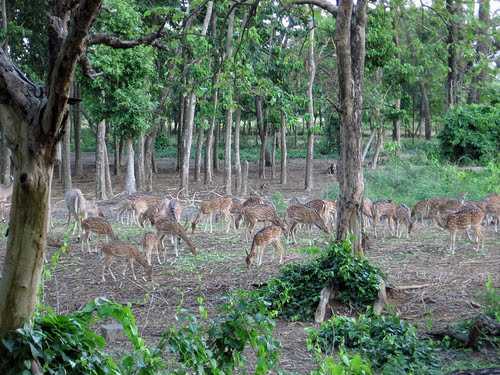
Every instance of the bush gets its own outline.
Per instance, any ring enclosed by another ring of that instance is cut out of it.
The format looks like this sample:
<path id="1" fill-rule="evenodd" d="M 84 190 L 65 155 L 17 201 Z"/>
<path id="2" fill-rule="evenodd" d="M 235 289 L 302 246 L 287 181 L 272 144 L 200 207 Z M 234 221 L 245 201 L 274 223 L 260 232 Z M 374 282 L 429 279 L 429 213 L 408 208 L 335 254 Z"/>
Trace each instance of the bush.
<path id="1" fill-rule="evenodd" d="M 332 285 L 337 292 L 336 299 L 342 303 L 357 308 L 362 308 L 373 303 L 378 295 L 379 285 L 382 274 L 380 270 L 369 263 L 366 259 L 353 256 L 350 243 L 346 241 L 342 243 L 332 243 L 321 256 L 306 263 L 288 265 L 283 268 L 278 277 L 269 281 L 267 285 L 259 289 L 257 293 L 265 299 L 274 313 L 286 319 L 297 320 L 312 320 L 320 298 L 320 292 L 326 285 Z"/>
<path id="2" fill-rule="evenodd" d="M 495 160 L 498 156 L 498 151 L 500 148 L 500 106 L 480 105 L 464 105 L 452 109 L 446 114 L 444 127 L 438 136 L 444 157 L 454 162 L 475 161 L 480 161 L 484 163 Z"/>
<path id="3" fill-rule="evenodd" d="M 433 353 L 432 342 L 428 340 L 421 340 L 417 336 L 415 327 L 401 320 L 396 315 L 380 316 L 369 313 L 359 315 L 358 318 L 335 316 L 321 325 L 319 329 L 309 329 L 308 343 L 310 348 L 318 347 L 323 353 L 328 354 L 342 345 L 351 349 L 365 358 L 369 358 L 373 367 L 384 374 L 423 374 L 435 372 L 432 364 L 435 363 Z"/>

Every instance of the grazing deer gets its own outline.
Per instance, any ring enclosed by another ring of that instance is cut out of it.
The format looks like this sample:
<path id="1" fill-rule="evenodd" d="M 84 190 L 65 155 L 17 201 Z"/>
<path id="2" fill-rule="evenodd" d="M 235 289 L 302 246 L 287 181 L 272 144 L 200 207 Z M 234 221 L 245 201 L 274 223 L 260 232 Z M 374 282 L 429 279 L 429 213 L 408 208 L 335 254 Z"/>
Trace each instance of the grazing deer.
<path id="1" fill-rule="evenodd" d="M 234 218 L 235 228 L 238 229 L 242 219 L 243 219 L 243 210 L 248 207 L 252 207 L 258 205 L 264 205 L 265 203 L 264 199 L 259 196 L 251 196 L 248 198 L 240 205 L 239 210 L 235 210 L 235 214 Z M 234 203 L 233 201 L 233 205 L 234 207 Z M 233 208 L 232 211 L 233 213 Z"/>
<path id="2" fill-rule="evenodd" d="M 297 225 L 300 224 L 313 225 L 328 234 L 330 234 L 331 230 L 325 222 L 325 221 L 315 210 L 304 205 L 292 205 L 287 208 L 285 223 L 289 226 L 289 233 L 291 236 L 293 243 L 296 243 L 296 239 L 295 234 Z"/>
<path id="3" fill-rule="evenodd" d="M 87 246 L 88 252 L 91 252 L 90 245 L 90 237 L 91 233 L 98 235 L 105 235 L 108 242 L 110 236 L 113 240 L 117 240 L 117 236 L 115 235 L 111 226 L 107 220 L 101 217 L 90 217 L 83 220 L 81 224 L 83 229 L 82 244 L 82 251 L 85 243 Z M 97 246 L 96 249 L 97 252 Z"/>
<path id="4" fill-rule="evenodd" d="M 182 207 L 176 199 L 166 199 L 156 204 L 152 205 L 151 204 L 148 208 L 139 218 L 139 225 L 143 227 L 148 220 L 153 226 L 155 216 L 156 217 L 159 216 L 166 217 L 176 222 L 180 222 L 182 211 Z"/>
<path id="5" fill-rule="evenodd" d="M 151 206 L 157 205 L 161 202 L 161 198 L 156 196 L 142 195 L 135 195 L 128 198 L 131 202 L 131 206 L 134 212 L 134 222 L 140 226 L 139 219 L 144 212 Z"/>
<path id="6" fill-rule="evenodd" d="M 191 251 L 193 255 L 197 254 L 196 248 L 193 243 L 189 238 L 183 226 L 177 222 L 174 221 L 169 218 L 161 217 L 155 217 L 153 225 L 155 226 L 157 233 L 158 238 L 162 241 L 165 236 L 170 236 L 172 243 L 174 247 L 176 258 L 179 254 L 178 249 L 177 238 L 180 237 L 187 244 Z M 166 259 L 166 249 L 164 249 L 164 259 Z"/>
<path id="7" fill-rule="evenodd" d="M 231 223 L 231 212 L 232 202 L 233 202 L 231 197 L 219 197 L 211 199 L 204 201 L 202 201 L 200 205 L 200 210 L 195 218 L 191 224 L 193 234 L 197 225 L 201 221 L 202 217 L 208 215 L 209 217 L 209 223 L 210 233 L 214 232 L 213 231 L 213 217 L 217 214 L 222 215 L 227 222 L 226 233 L 228 233 L 230 229 Z"/>
<path id="8" fill-rule="evenodd" d="M 283 230 L 280 226 L 272 225 L 263 228 L 256 233 L 253 239 L 249 254 L 247 251 L 246 262 L 247 268 L 250 268 L 254 258 L 257 257 L 257 267 L 260 267 L 262 264 L 263 253 L 266 246 L 271 245 L 275 248 L 275 250 L 279 255 L 279 264 L 282 264 L 285 250 L 281 242 L 281 238 L 283 234 Z"/>
<path id="9" fill-rule="evenodd" d="M 435 218 L 438 226 L 446 230 L 450 233 L 450 250 L 453 256 L 456 246 L 456 235 L 458 231 L 466 231 L 472 228 L 475 234 L 476 250 L 477 252 L 483 245 L 484 238 L 481 229 L 481 224 L 485 215 L 484 211 L 474 205 L 466 205 L 456 211 L 448 214 L 443 218 L 440 212 L 438 212 Z"/>
<path id="10" fill-rule="evenodd" d="M 245 207 L 242 211 L 242 215 L 245 226 L 246 224 L 247 230 L 245 233 L 245 237 L 248 241 L 248 234 L 252 235 L 256 225 L 259 222 L 269 222 L 275 225 L 281 227 L 285 231 L 286 231 L 284 222 L 280 219 L 274 207 L 268 204 L 255 204 L 250 206 Z"/>
<path id="11" fill-rule="evenodd" d="M 146 259 L 149 265 L 151 265 L 152 261 L 151 259 L 153 252 L 156 253 L 157 259 L 159 264 L 162 264 L 159 254 L 160 250 L 160 241 L 158 237 L 155 233 L 147 232 L 149 233 L 145 233 L 142 241 L 142 245 Z M 166 260 L 164 257 L 164 261 Z"/>
<path id="12" fill-rule="evenodd" d="M 381 218 L 386 217 L 387 221 L 391 235 L 393 231 L 393 224 L 396 219 L 396 212 L 397 206 L 390 200 L 380 200 L 373 203 L 372 207 L 372 211 L 374 232 L 375 238 L 377 238 L 377 225 L 381 219 Z"/>
<path id="13" fill-rule="evenodd" d="M 402 231 L 402 225 L 404 224 L 407 228 L 407 237 L 408 239 L 413 228 L 414 223 L 411 216 L 411 211 L 409 207 L 404 204 L 400 204 L 396 210 L 395 222 L 396 230 L 396 236 L 401 239 Z"/>
<path id="14" fill-rule="evenodd" d="M 334 225 L 335 221 L 336 207 L 336 201 L 332 200 L 326 200 L 316 199 L 310 201 L 305 204 L 306 207 L 312 208 L 323 218 L 324 222 L 328 225 Z"/>
<path id="15" fill-rule="evenodd" d="M 101 250 L 104 257 L 104 261 L 102 275 L 102 281 L 105 282 L 105 271 L 108 270 L 114 280 L 117 280 L 111 269 L 111 265 L 115 258 L 127 258 L 127 264 L 124 270 L 123 275 L 124 277 L 129 267 L 131 269 L 134 280 L 137 280 L 134 269 L 134 263 L 137 262 L 143 267 L 149 281 L 152 281 L 152 267 L 134 245 L 116 241 L 115 241 L 102 245 Z"/>
<path id="16" fill-rule="evenodd" d="M 75 221 L 75 225 L 73 228 L 72 234 L 74 234 L 76 229 L 79 235 L 81 231 L 82 221 L 88 217 L 104 217 L 103 213 L 99 208 L 94 200 L 90 201 L 86 200 L 83 194 L 80 189 L 73 189 L 66 192 L 64 196 L 65 201 L 68 211 L 68 215 L 67 228 L 69 228 L 72 216 Z"/>
<path id="17" fill-rule="evenodd" d="M 129 199 L 125 199 L 117 210 L 117 219 L 121 224 L 126 225 L 130 225 L 136 221 L 135 215 L 135 211 L 134 209 L 132 200 Z"/>

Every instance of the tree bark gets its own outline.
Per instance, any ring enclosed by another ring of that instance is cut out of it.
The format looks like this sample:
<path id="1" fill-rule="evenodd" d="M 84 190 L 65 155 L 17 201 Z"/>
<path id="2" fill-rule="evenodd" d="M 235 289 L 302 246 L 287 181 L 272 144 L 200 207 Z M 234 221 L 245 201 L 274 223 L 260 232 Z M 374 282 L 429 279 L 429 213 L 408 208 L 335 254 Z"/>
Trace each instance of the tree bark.
<path id="1" fill-rule="evenodd" d="M 5 184 L 11 184 L 11 152 L 8 145 L 7 140 L 3 126 L 3 124 L 0 124 L 1 129 L 1 149 L 0 172 L 0 183 Z"/>
<path id="2" fill-rule="evenodd" d="M 114 138 L 114 174 L 115 176 L 119 176 L 120 174 L 120 162 L 119 158 L 120 158 L 119 150 L 120 146 L 120 142 L 118 137 L 115 133 Z"/>
<path id="3" fill-rule="evenodd" d="M 258 132 L 260 139 L 261 145 L 260 150 L 260 154 L 258 175 L 260 179 L 265 179 L 265 156 L 267 136 L 267 124 L 264 120 L 263 109 L 263 98 L 260 96 L 256 96 L 255 100 L 256 104 L 257 122 Z"/>
<path id="4" fill-rule="evenodd" d="M 107 198 L 106 182 L 105 171 L 105 153 L 104 155 L 106 125 L 104 119 L 97 124 L 96 145 L 95 163 L 96 167 L 96 199 L 101 200 L 106 200 Z"/>
<path id="5" fill-rule="evenodd" d="M 314 112 L 313 87 L 316 70 L 316 66 L 314 54 L 314 44 L 315 42 L 314 37 L 314 20 L 312 16 L 311 17 L 308 24 L 310 30 L 309 33 L 309 43 L 308 62 L 307 66 L 309 74 L 307 89 L 308 101 L 307 137 L 307 150 L 305 174 L 305 190 L 309 192 L 313 190 L 313 169 L 314 147 Z"/>
<path id="6" fill-rule="evenodd" d="M 400 144 L 401 140 L 401 120 L 398 113 L 398 117 L 394 118 L 393 121 L 393 127 L 392 138 L 395 143 Z M 394 102 L 394 109 L 399 112 L 399 111 L 401 107 L 401 98 L 396 98 Z"/>
<path id="7" fill-rule="evenodd" d="M 232 138 L 233 106 L 232 102 L 233 98 L 232 88 L 228 88 L 226 92 L 228 107 L 226 110 L 225 142 L 225 150 L 224 179 L 225 191 L 226 195 L 232 195 L 232 146 L 231 142 Z M 225 52 L 225 60 L 229 62 L 232 58 L 232 52 L 233 48 L 232 43 L 234 27 L 234 23 L 235 7 L 232 7 L 232 9 L 228 16 L 227 23 L 227 28 Z"/>
<path id="8" fill-rule="evenodd" d="M 213 113 L 210 125 L 208 132 L 206 143 L 205 171 L 204 184 L 211 184 L 213 181 L 214 157 L 215 148 L 214 147 L 214 133 L 216 121 L 216 114 L 218 102 L 218 92 L 219 91 L 215 90 L 212 99 Z M 214 82 L 216 82 L 216 78 L 214 78 Z"/>
<path id="9" fill-rule="evenodd" d="M 240 156 L 240 137 L 241 115 L 241 109 L 237 108 L 235 112 L 235 123 L 234 146 L 234 152 L 235 158 L 234 165 L 236 177 L 235 180 L 235 189 L 238 195 L 241 193 L 242 183 L 242 170 Z"/>
<path id="10" fill-rule="evenodd" d="M 392 135 L 393 141 L 399 145 L 401 140 L 401 119 L 399 113 L 401 106 L 401 88 L 399 83 L 395 91 L 398 96 L 394 102 L 394 109 L 398 112 L 397 117 L 393 118 L 393 130 Z M 399 41 L 399 13 L 400 9 L 398 4 L 396 4 L 393 10 L 394 17 L 393 18 L 394 45 L 398 49 L 400 44 Z M 399 54 L 397 54 L 396 58 L 400 58 Z"/>
<path id="11" fill-rule="evenodd" d="M 145 167 L 144 146 L 144 134 L 139 134 L 136 144 L 136 153 L 135 151 L 136 157 L 135 161 L 136 169 L 136 180 L 137 190 L 141 191 L 144 190 L 145 180 L 144 165 Z"/>
<path id="12" fill-rule="evenodd" d="M 424 82 L 422 80 L 419 85 L 420 85 L 421 97 L 421 116 L 423 119 L 425 139 L 430 140 L 432 135 L 432 126 L 430 108 L 427 93 L 427 89 Z"/>
<path id="13" fill-rule="evenodd" d="M 379 158 L 383 145 L 384 129 L 382 125 L 383 124 L 380 124 L 377 129 L 377 139 L 375 147 L 375 150 L 372 158 L 371 169 L 374 170 L 377 168 Z"/>
<path id="14" fill-rule="evenodd" d="M 286 121 L 284 113 L 280 112 L 281 127 L 280 128 L 281 144 L 280 142 L 281 156 L 281 165 L 280 180 L 280 184 L 287 184 L 287 149 L 286 130 L 287 132 L 286 125 Z"/>
<path id="15" fill-rule="evenodd" d="M 338 178 L 340 189 L 337 214 L 337 240 L 346 240 L 351 233 L 354 237 L 353 242 L 353 251 L 357 254 L 363 255 L 362 242 L 363 223 L 362 216 L 362 208 L 364 187 L 362 163 L 361 127 L 363 99 L 363 75 L 365 55 L 365 31 L 367 15 L 366 14 L 367 4 L 366 0 L 359 0 L 356 4 L 353 18 L 353 0 L 343 0 L 338 7 L 335 37 L 339 85 L 340 118 L 341 122 L 340 135 L 341 139 Z"/>
<path id="16" fill-rule="evenodd" d="M 153 162 L 154 152 L 154 146 L 156 135 L 156 130 L 146 135 L 145 140 L 145 153 L 144 176 L 145 180 L 144 185 L 144 190 L 149 192 L 153 191 L 153 180 L 154 166 Z"/>
<path id="17" fill-rule="evenodd" d="M 276 177 L 276 153 L 277 137 L 278 135 L 276 131 L 274 131 L 273 138 L 273 142 L 271 152 L 271 178 L 273 181 Z"/>
<path id="18" fill-rule="evenodd" d="M 246 196 L 248 193 L 248 183 L 249 167 L 249 163 L 247 159 L 244 163 L 243 178 L 243 196 Z"/>
<path id="19" fill-rule="evenodd" d="M 113 196 L 113 190 L 111 176 L 109 164 L 109 160 L 107 146 L 106 141 L 104 144 L 104 170 L 106 186 L 106 191 L 108 196 L 111 197 Z"/>
<path id="20" fill-rule="evenodd" d="M 63 185 L 64 193 L 72 189 L 71 170 L 71 124 L 69 116 L 64 127 L 64 133 L 62 145 L 62 167 L 63 181 Z"/>
<path id="21" fill-rule="evenodd" d="M 81 155 L 81 143 L 80 145 L 81 137 L 81 106 L 79 101 L 73 105 L 73 118 L 74 146 L 75 164 L 74 175 L 78 177 L 82 175 L 83 167 Z M 73 86 L 74 97 L 78 99 L 80 98 L 80 90 L 79 86 L 76 81 Z"/>
<path id="22" fill-rule="evenodd" d="M 125 190 L 129 195 L 136 192 L 136 183 L 134 167 L 134 153 L 133 142 L 132 138 L 127 138 L 126 142 L 127 150 L 127 167 L 125 179 L 126 184 L 125 186 Z"/>
<path id="23" fill-rule="evenodd" d="M 220 167 L 220 161 L 218 156 L 219 152 L 220 138 L 220 124 L 216 118 L 215 120 L 215 131 L 213 147 L 213 168 L 215 172 L 219 172 L 221 168 Z"/>
<path id="24" fill-rule="evenodd" d="M 179 120 L 177 126 L 177 163 L 176 170 L 180 172 L 182 171 L 183 152 L 184 132 L 185 116 L 187 112 L 186 105 L 187 107 L 187 99 L 185 95 L 181 95 L 180 103 L 180 107 Z"/>
<path id="25" fill-rule="evenodd" d="M 446 88 L 447 94 L 447 108 L 450 109 L 456 104 L 457 96 L 458 66 L 458 54 L 459 26 L 457 18 L 460 12 L 460 0 L 446 0 L 446 7 L 449 17 L 447 25 L 448 33 L 447 39 L 448 59 L 448 71 Z"/>
<path id="26" fill-rule="evenodd" d="M 371 145 L 376 134 L 376 129 L 372 129 L 370 136 L 364 148 L 362 155 L 362 163 L 365 160 Z"/>
<path id="27" fill-rule="evenodd" d="M 200 181 L 201 171 L 201 165 L 202 151 L 203 145 L 204 131 L 202 126 L 200 125 L 198 129 L 198 132 L 196 144 L 195 163 L 195 168 L 194 179 L 197 183 L 198 182 Z"/>

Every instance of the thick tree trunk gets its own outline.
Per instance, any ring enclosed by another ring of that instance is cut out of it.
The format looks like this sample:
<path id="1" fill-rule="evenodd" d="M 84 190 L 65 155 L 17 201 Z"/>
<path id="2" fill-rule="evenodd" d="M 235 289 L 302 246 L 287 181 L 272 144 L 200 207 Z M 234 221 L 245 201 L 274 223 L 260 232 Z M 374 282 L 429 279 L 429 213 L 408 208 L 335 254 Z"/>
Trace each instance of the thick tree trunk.
<path id="1" fill-rule="evenodd" d="M 308 62 L 307 66 L 309 74 L 307 90 L 308 100 L 307 142 L 307 150 L 305 174 L 305 190 L 310 192 L 313 188 L 313 169 L 314 147 L 314 112 L 313 87 L 316 70 L 316 66 L 314 54 L 314 19 L 311 17 L 309 21 L 309 45 Z"/>
<path id="2" fill-rule="evenodd" d="M 140 134 L 137 140 L 136 145 L 136 157 L 135 161 L 136 171 L 135 176 L 136 174 L 136 183 L 138 191 L 143 191 L 145 183 L 145 175 L 144 168 L 145 164 L 144 149 L 144 135 Z"/>
<path id="3" fill-rule="evenodd" d="M 280 118 L 281 122 L 280 133 L 281 138 L 280 142 L 281 156 L 281 165 L 280 180 L 280 184 L 287 184 L 287 154 L 286 125 L 286 121 L 284 113 L 280 111 Z"/>
<path id="4" fill-rule="evenodd" d="M 1 151 L 0 158 L 1 156 L 0 165 L 0 183 L 5 184 L 11 184 L 11 152 L 8 146 L 6 137 L 4 129 L 2 124 L 0 124 L 1 129 L 1 140 L 0 138 L 1 146 Z"/>
<path id="5" fill-rule="evenodd" d="M 214 133 L 216 121 L 216 114 L 218 102 L 218 92 L 219 91 L 215 90 L 212 99 L 213 114 L 211 120 L 206 142 L 205 170 L 204 184 L 212 184 L 213 180 L 214 157 Z M 214 78 L 214 83 L 216 82 L 216 78 Z"/>
<path id="6" fill-rule="evenodd" d="M 62 144 L 62 167 L 63 181 L 63 185 L 64 193 L 72 189 L 71 170 L 71 124 L 69 115 L 64 128 L 64 134 Z"/>
<path id="7" fill-rule="evenodd" d="M 425 139 L 430 140 L 432 135 L 432 126 L 430 109 L 429 102 L 427 94 L 427 89 L 424 82 L 420 81 L 421 101 L 421 115 L 423 119 Z"/>
<path id="8" fill-rule="evenodd" d="M 78 177 L 82 175 L 83 167 L 81 153 L 81 143 L 80 145 L 81 137 L 81 106 L 79 101 L 73 105 L 73 120 L 74 144 L 75 164 L 74 175 Z M 76 98 L 80 98 L 80 90 L 79 85 L 75 82 L 73 87 L 74 89 L 74 95 Z"/>
<path id="9" fill-rule="evenodd" d="M 105 200 L 108 198 L 106 188 L 105 165 L 105 157 L 104 153 L 105 143 L 105 139 L 106 125 L 104 119 L 97 124 L 96 147 L 95 161 L 96 169 L 96 199 L 101 200 Z"/>
<path id="10" fill-rule="evenodd" d="M 258 175 L 260 179 L 265 179 L 265 157 L 267 134 L 267 126 L 264 120 L 263 109 L 263 98 L 258 95 L 255 99 L 256 104 L 257 124 L 261 145 L 260 150 L 260 154 Z"/>
<path id="11" fill-rule="evenodd" d="M 144 176 L 145 180 L 144 185 L 144 190 L 149 192 L 153 191 L 153 177 L 154 167 L 153 163 L 154 157 L 154 144 L 156 136 L 156 131 L 154 131 L 146 135 L 144 149 L 145 147 Z"/>
<path id="12" fill-rule="evenodd" d="M 235 159 L 234 163 L 235 173 L 235 189 L 238 195 L 241 193 L 242 183 L 242 172 L 240 156 L 240 137 L 241 115 L 241 110 L 238 108 L 235 112 L 235 123 L 234 146 L 234 151 Z"/>
<path id="13" fill-rule="evenodd" d="M 197 183 L 198 182 L 200 181 L 201 171 L 201 166 L 202 152 L 204 135 L 204 131 L 202 126 L 199 126 L 196 144 L 195 163 L 195 168 L 194 179 Z"/>
<path id="14" fill-rule="evenodd" d="M 136 192 L 136 183 L 134 167 L 134 151 L 133 142 L 132 138 L 127 138 L 126 142 L 127 150 L 127 167 L 125 179 L 125 190 L 128 194 L 132 194 Z"/>
<path id="15" fill-rule="evenodd" d="M 341 137 L 338 176 L 340 191 L 337 214 L 337 240 L 346 240 L 351 233 L 354 237 L 353 242 L 353 252 L 363 255 L 362 242 L 363 223 L 362 212 L 364 185 L 362 163 L 361 126 L 363 98 L 363 74 L 365 54 L 365 34 L 367 1 L 363 0 L 357 1 L 353 18 L 353 0 L 345 0 L 340 3 L 337 14 L 335 41 L 339 82 L 340 117 L 341 121 L 340 136 Z"/>

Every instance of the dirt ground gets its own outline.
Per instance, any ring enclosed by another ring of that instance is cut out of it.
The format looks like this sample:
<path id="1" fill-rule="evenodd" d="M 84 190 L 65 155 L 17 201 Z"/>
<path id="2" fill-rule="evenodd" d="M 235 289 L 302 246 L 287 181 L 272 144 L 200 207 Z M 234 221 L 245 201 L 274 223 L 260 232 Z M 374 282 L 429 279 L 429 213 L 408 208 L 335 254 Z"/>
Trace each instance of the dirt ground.
<path id="1" fill-rule="evenodd" d="M 141 267 L 137 266 L 138 281 L 132 281 L 130 273 L 125 279 L 121 279 L 122 264 L 115 264 L 117 283 L 108 276 L 106 283 L 101 282 L 102 261 L 98 254 L 83 254 L 78 243 L 73 239 L 71 252 L 63 255 L 52 278 L 45 284 L 44 300 L 60 313 L 72 312 L 96 297 L 105 297 L 121 303 L 131 303 L 141 332 L 148 342 L 155 342 L 167 326 L 177 323 L 175 317 L 179 307 L 197 311 L 197 298 L 202 297 L 210 312 L 214 313 L 228 291 L 252 288 L 252 284 L 261 283 L 279 272 L 277 260 L 272 261 L 270 248 L 265 252 L 263 267 L 247 271 L 244 261 L 245 251 L 250 245 L 239 232 L 225 233 L 219 224 L 213 234 L 197 231 L 192 238 L 200 253 L 195 258 L 182 244 L 180 257 L 175 258 L 173 251 L 169 251 L 166 264 L 160 265 L 155 261 L 153 268 L 154 284 L 146 283 L 139 279 L 143 274 Z M 422 333 L 443 327 L 452 322 L 477 315 L 480 307 L 480 296 L 489 274 L 493 279 L 495 286 L 500 286 L 500 233 L 495 233 L 492 227 L 485 229 L 485 247 L 482 253 L 473 252 L 471 243 L 462 237 L 458 241 L 458 249 L 452 257 L 447 250 L 448 233 L 426 226 L 418 226 L 411 238 L 397 239 L 388 235 L 373 240 L 367 257 L 384 271 L 390 287 L 403 289 L 391 296 L 392 308 L 405 319 L 417 325 Z M 277 321 L 276 335 L 282 345 L 281 366 L 286 371 L 305 373 L 315 367 L 313 359 L 306 349 L 306 334 L 303 329 L 310 324 Z M 326 160 L 315 161 L 315 187 L 312 193 L 306 195 L 303 190 L 304 160 L 289 160 L 289 183 L 284 187 L 278 184 L 279 176 L 273 181 L 267 180 L 268 185 L 264 193 L 269 196 L 280 191 L 285 199 L 322 197 L 336 180 L 325 172 L 330 162 Z M 160 175 L 155 177 L 153 191 L 157 194 L 174 193 L 179 180 L 174 168 L 174 160 L 162 159 L 159 163 Z M 119 204 L 117 199 L 102 205 L 120 239 L 139 244 L 145 229 L 118 224 L 113 209 Z M 56 182 L 52 199 L 54 226 L 50 233 L 51 238 L 62 238 L 66 215 L 61 184 Z M 287 245 L 286 263 L 296 261 L 308 256 L 298 249 L 312 243 L 320 245 L 328 241 L 325 235 L 316 232 L 310 239 L 304 231 L 301 244 L 295 246 Z M 73 178 L 73 186 L 79 188 L 90 198 L 95 190 L 91 156 L 87 154 L 84 178 Z M 191 182 L 191 192 L 199 192 L 197 198 L 222 185 L 222 174 L 217 174 L 217 185 L 207 187 L 199 183 Z M 255 176 L 255 163 L 250 166 L 250 187 L 257 190 L 264 183 Z M 123 176 L 114 179 L 116 194 L 123 188 Z M 0 239 L 0 262 L 5 255 L 5 238 Z M 479 354 L 479 359 L 491 359 L 491 353 Z M 123 344 L 119 341 L 112 343 L 118 347 Z"/>

